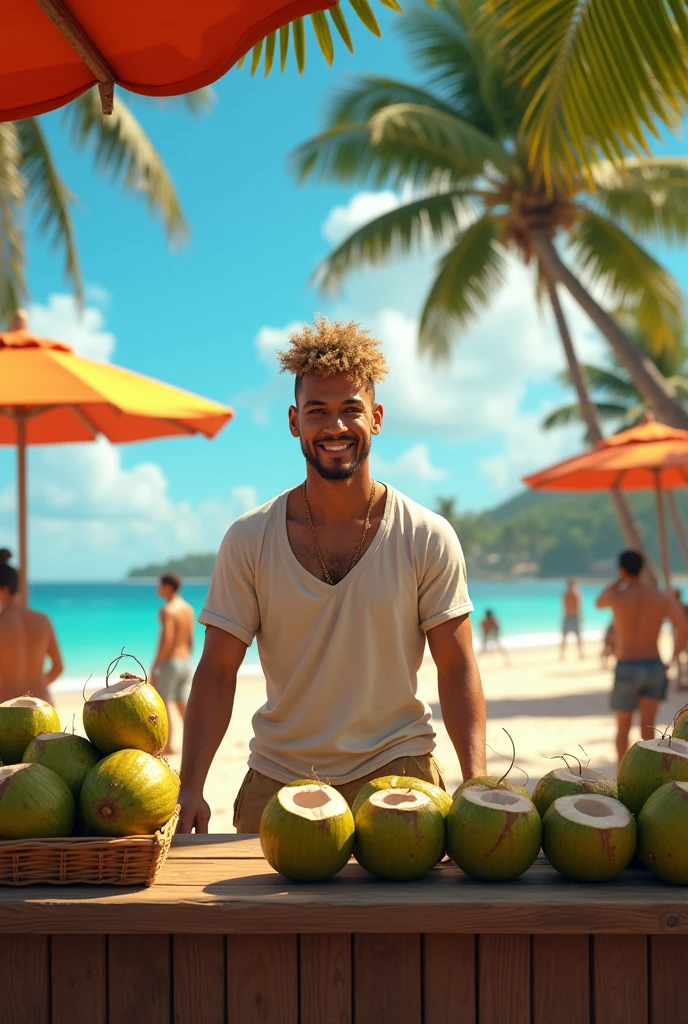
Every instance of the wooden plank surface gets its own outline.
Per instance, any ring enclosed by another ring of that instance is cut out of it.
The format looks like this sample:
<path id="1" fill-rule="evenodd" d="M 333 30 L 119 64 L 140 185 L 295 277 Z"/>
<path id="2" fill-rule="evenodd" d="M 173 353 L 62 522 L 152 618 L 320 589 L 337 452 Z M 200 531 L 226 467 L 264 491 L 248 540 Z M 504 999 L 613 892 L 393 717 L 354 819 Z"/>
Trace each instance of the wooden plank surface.
<path id="1" fill-rule="evenodd" d="M 299 1024 L 297 935 L 249 936 L 238 936 L 229 936 L 227 940 L 227 1024 Z"/>
<path id="2" fill-rule="evenodd" d="M 107 953 L 105 936 L 76 934 L 58 936 L 51 939 L 50 958 L 52 1006 L 51 1024 L 75 1024 L 75 1009 L 78 1009 L 78 1018 L 91 1024 L 107 1024 Z"/>
<path id="3" fill-rule="evenodd" d="M 677 1024 L 686 1016 L 686 999 L 684 985 L 685 974 L 688 963 L 688 936 L 651 936 L 649 940 L 650 944 L 650 1020 L 655 1024 L 661 1024 L 665 1021 Z"/>
<path id="4" fill-rule="evenodd" d="M 50 1024 L 50 1007 L 48 957 L 48 936 L 19 935 L 15 936 L 0 936 L 0 1024 Z"/>
<path id="5" fill-rule="evenodd" d="M 353 970 L 354 1017 L 356 1024 L 421 1024 L 422 1018 L 421 975 L 421 937 L 415 934 L 355 934 L 354 939 L 354 951 Z"/>
<path id="6" fill-rule="evenodd" d="M 647 964 L 648 960 L 647 939 L 642 936 L 610 934 L 594 936 L 593 941 L 594 983 L 594 1021 L 603 1024 L 648 1024 L 648 987 Z"/>
<path id="7" fill-rule="evenodd" d="M 499 935 L 480 935 L 478 943 L 478 1018 L 481 1024 L 531 1024 L 530 964 L 530 936 L 511 934 Z"/>
<path id="8" fill-rule="evenodd" d="M 424 1024 L 476 1024 L 475 935 L 425 934 L 423 938 L 423 988 Z"/>
<path id="9" fill-rule="evenodd" d="M 110 935 L 108 939 L 108 984 L 109 1024 L 169 1024 L 170 1016 L 171 966 L 170 937 L 166 935 L 150 935 L 130 934 L 126 935 Z"/>
<path id="10" fill-rule="evenodd" d="M 226 1018 L 225 995 L 225 939 L 218 935 L 173 935 L 172 941 L 173 1003 L 175 1024 L 224 1024 Z"/>
<path id="11" fill-rule="evenodd" d="M 299 959 L 299 981 L 300 1003 L 299 1024 L 352 1024 L 352 936 L 348 934 L 318 934 L 300 936 Z"/>
<path id="12" fill-rule="evenodd" d="M 533 1024 L 550 1024 L 554 1021 L 564 1021 L 568 1024 L 590 1024 L 590 939 L 583 935 L 534 935 L 532 946 L 532 982 Z"/>

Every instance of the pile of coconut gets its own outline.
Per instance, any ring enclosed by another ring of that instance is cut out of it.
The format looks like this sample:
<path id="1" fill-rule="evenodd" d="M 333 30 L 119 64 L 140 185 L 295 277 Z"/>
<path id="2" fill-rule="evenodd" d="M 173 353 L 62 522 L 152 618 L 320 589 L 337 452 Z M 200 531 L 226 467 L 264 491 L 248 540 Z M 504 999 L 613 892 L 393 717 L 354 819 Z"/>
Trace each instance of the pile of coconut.
<path id="1" fill-rule="evenodd" d="M 123 654 L 109 666 L 105 685 L 85 701 L 83 711 L 84 736 L 61 730 L 57 710 L 46 701 L 27 695 L 0 704 L 0 839 L 20 840 L 90 834 L 104 836 L 150 835 L 167 823 L 174 812 L 179 790 L 179 778 L 161 756 L 168 739 L 169 726 L 165 705 L 155 688 L 143 677 L 124 672 L 117 682 L 109 682 L 113 670 Z"/>

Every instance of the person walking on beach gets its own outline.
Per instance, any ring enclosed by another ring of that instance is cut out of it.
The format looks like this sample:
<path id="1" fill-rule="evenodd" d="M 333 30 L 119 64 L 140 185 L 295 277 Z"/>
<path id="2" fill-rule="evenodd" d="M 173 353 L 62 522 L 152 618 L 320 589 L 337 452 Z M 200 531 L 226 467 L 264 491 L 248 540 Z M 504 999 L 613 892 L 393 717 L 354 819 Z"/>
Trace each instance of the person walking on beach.
<path id="1" fill-rule="evenodd" d="M 437 668 L 441 713 L 466 779 L 485 773 L 485 703 L 472 641 L 465 564 L 458 538 L 447 521 L 370 476 L 371 440 L 382 430 L 383 410 L 374 389 L 388 370 L 377 340 L 357 324 L 317 320 L 289 338 L 289 348 L 279 355 L 282 369 L 295 376 L 295 399 L 287 420 L 306 461 L 306 480 L 233 523 L 222 542 L 207 600 L 198 619 L 207 626 L 203 653 L 189 698 L 181 770 L 181 832 L 206 832 L 211 811 L 202 794 L 206 775 L 231 718 L 238 669 L 255 635 L 267 685 L 267 700 L 254 716 L 248 771 L 234 804 L 234 824 L 239 832 L 257 832 L 266 802 L 285 784 L 308 776 L 330 781 L 350 802 L 368 779 L 402 773 L 444 786 L 442 773 L 432 754 L 435 745 L 430 708 L 417 696 L 417 677 L 426 643 Z"/>
<path id="2" fill-rule="evenodd" d="M 581 629 L 581 610 L 582 600 L 575 578 L 571 577 L 567 582 L 567 587 L 563 594 L 563 608 L 564 612 L 560 656 L 560 660 L 564 659 L 566 643 L 568 635 L 573 633 L 576 638 L 580 659 L 584 657 Z"/>
<path id="3" fill-rule="evenodd" d="M 26 694 L 50 702 L 49 686 L 63 673 L 63 663 L 53 627 L 47 616 L 23 606 L 18 600 L 19 576 L 16 569 L 8 564 L 11 557 L 10 551 L 4 547 L 0 552 L 0 703 Z M 49 659 L 49 669 L 45 668 L 46 659 Z"/>
<path id="4" fill-rule="evenodd" d="M 151 672 L 151 680 L 165 702 L 169 715 L 173 705 L 177 710 L 183 722 L 192 679 L 191 657 L 195 620 L 194 609 L 178 594 L 183 580 L 178 574 L 170 572 L 160 577 L 157 593 L 165 602 L 159 613 L 160 631 L 157 651 Z M 171 731 L 165 753 L 174 753 Z"/>
<path id="5" fill-rule="evenodd" d="M 500 636 L 501 628 L 499 622 L 491 609 L 487 609 L 480 624 L 482 635 L 482 651 L 486 651 L 492 646 L 503 654 L 506 665 L 510 664 L 508 653 L 502 644 Z"/>
<path id="6" fill-rule="evenodd" d="M 675 650 L 682 650 L 688 641 L 688 619 L 671 593 L 665 593 L 642 582 L 641 577 L 644 559 L 638 552 L 627 550 L 619 556 L 619 575 L 616 581 L 604 590 L 596 600 L 596 608 L 611 608 L 614 618 L 617 660 L 610 706 L 616 714 L 617 728 L 616 746 L 619 762 L 628 748 L 629 736 L 634 711 L 639 709 L 642 740 L 654 737 L 654 727 L 659 704 L 665 697 L 667 686 L 666 668 L 659 655 L 658 638 L 664 621 L 669 618 L 675 627 Z"/>

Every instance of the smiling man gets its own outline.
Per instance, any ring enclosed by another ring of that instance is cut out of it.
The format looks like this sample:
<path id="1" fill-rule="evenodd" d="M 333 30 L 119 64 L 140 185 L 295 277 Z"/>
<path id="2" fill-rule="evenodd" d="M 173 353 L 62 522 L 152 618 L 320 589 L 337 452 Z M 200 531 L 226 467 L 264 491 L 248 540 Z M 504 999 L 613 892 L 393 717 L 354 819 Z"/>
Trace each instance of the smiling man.
<path id="1" fill-rule="evenodd" d="M 417 675 L 427 642 L 437 668 L 441 711 L 465 779 L 485 773 L 485 706 L 478 668 L 473 654 L 465 564 L 457 537 L 448 522 L 370 476 L 371 439 L 382 430 L 383 406 L 376 400 L 375 385 L 383 380 L 388 369 L 378 341 L 355 323 L 332 323 L 322 317 L 290 338 L 289 349 L 279 354 L 282 370 L 295 376 L 295 404 L 289 408 L 289 430 L 299 442 L 307 464 L 306 481 L 235 521 L 222 542 L 206 604 L 199 618 L 207 626 L 204 651 L 194 679 L 187 711 L 181 774 L 181 831 L 207 832 L 211 811 L 202 794 L 207 773 L 231 718 L 237 673 L 249 645 L 255 636 L 267 686 L 267 702 L 254 714 L 248 771 L 234 804 L 234 824 L 239 832 L 257 832 L 265 804 L 283 784 L 313 775 L 336 786 L 350 803 L 365 781 L 386 774 L 409 774 L 444 786 L 441 771 L 432 755 L 435 739 L 429 707 L 417 697 Z"/>

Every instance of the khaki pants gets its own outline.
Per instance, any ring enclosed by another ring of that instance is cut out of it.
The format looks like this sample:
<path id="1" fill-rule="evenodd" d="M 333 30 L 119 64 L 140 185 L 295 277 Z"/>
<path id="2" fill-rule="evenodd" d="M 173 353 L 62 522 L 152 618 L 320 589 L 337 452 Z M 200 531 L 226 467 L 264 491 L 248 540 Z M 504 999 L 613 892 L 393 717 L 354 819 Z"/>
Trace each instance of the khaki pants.
<path id="1" fill-rule="evenodd" d="M 271 798 L 285 784 L 260 773 L 250 768 L 242 783 L 234 804 L 234 816 L 233 823 L 239 833 L 258 833 L 260 821 L 264 808 Z M 335 787 L 351 805 L 361 787 L 373 779 L 390 775 L 406 775 L 430 782 L 444 789 L 446 789 L 441 769 L 431 754 L 415 756 L 408 756 L 396 759 L 363 777 Z"/>

